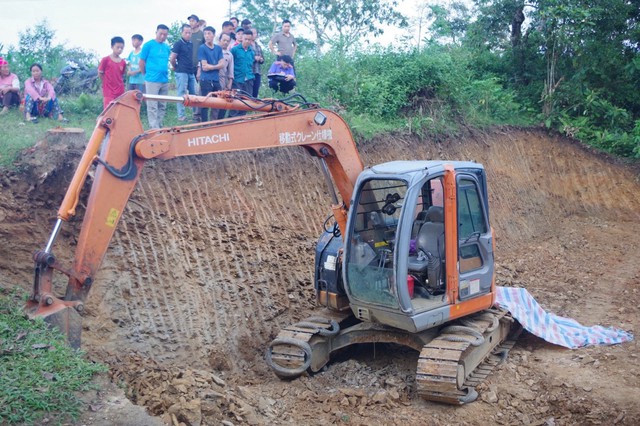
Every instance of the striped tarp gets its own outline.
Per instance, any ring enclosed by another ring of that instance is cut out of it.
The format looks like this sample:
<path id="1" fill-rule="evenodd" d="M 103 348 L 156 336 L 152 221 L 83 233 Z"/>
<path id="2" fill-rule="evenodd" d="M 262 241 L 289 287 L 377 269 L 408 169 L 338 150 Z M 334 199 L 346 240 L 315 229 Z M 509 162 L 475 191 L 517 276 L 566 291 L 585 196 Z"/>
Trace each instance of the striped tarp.
<path id="1" fill-rule="evenodd" d="M 533 334 L 549 342 L 572 349 L 592 345 L 610 345 L 633 340 L 633 335 L 623 330 L 598 326 L 586 327 L 574 320 L 546 312 L 535 300 L 527 290 L 523 288 L 497 287 L 496 297 L 496 304 L 501 308 L 509 311 L 515 319 L 517 319 L 524 328 Z"/>

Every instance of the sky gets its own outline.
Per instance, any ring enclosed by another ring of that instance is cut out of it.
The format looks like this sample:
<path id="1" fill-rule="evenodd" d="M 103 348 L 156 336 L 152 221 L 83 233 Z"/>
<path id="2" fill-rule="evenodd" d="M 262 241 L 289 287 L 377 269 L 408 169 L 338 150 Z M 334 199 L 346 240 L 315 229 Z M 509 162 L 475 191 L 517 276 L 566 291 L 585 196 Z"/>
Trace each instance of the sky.
<path id="1" fill-rule="evenodd" d="M 189 15 L 195 14 L 219 30 L 222 22 L 229 17 L 229 2 L 225 0 L 39 0 L 0 0 L 0 44 L 4 45 L 3 52 L 11 45 L 17 45 L 19 32 L 47 18 L 50 28 L 56 31 L 56 41 L 68 47 L 79 47 L 85 50 L 92 50 L 100 57 L 111 54 L 110 39 L 117 35 L 122 36 L 126 42 L 124 52 L 125 57 L 131 49 L 130 42 L 131 34 L 140 33 L 146 41 L 154 37 L 156 25 L 161 24 L 169 25 L 176 21 L 186 22 Z M 401 2 L 399 10 L 406 14 L 410 14 L 419 0 L 406 0 Z M 392 37 L 401 31 L 390 28 L 386 31 L 388 37 Z M 296 28 L 294 23 L 293 34 L 304 32 L 302 28 Z"/>

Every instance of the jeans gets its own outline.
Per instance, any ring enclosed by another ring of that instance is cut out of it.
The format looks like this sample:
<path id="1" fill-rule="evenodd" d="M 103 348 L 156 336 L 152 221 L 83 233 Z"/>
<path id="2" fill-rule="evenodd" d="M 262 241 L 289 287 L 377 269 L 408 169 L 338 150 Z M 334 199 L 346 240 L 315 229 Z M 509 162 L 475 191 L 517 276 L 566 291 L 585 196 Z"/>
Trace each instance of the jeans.
<path id="1" fill-rule="evenodd" d="M 221 87 L 218 81 L 200 80 L 201 96 L 205 96 L 211 92 L 220 91 Z M 201 122 L 209 121 L 209 108 L 200 108 L 200 118 Z M 218 118 L 219 110 L 217 109 L 211 109 L 211 119 L 214 120 Z"/>
<path id="2" fill-rule="evenodd" d="M 254 73 L 254 81 L 252 91 L 252 97 L 257 98 L 258 96 L 261 83 L 261 74 L 257 73 Z"/>
<path id="3" fill-rule="evenodd" d="M 162 102 L 147 100 L 147 112 L 150 129 L 163 127 L 163 121 L 166 110 L 166 102 Z M 168 83 L 146 82 L 145 83 L 146 94 L 163 95 L 168 95 Z"/>
<path id="4" fill-rule="evenodd" d="M 186 93 L 196 95 L 195 86 L 195 75 L 187 73 L 175 73 L 175 77 L 177 89 L 177 96 L 182 97 Z M 178 102 L 177 107 L 178 119 L 185 119 L 185 108 L 183 104 L 179 103 Z"/>
<path id="5" fill-rule="evenodd" d="M 232 87 L 237 90 L 242 90 L 248 94 L 252 94 L 253 90 L 253 86 L 254 80 L 252 79 L 241 83 L 238 83 L 234 80 Z M 244 116 L 248 111 L 231 110 L 229 113 L 229 117 Z"/>

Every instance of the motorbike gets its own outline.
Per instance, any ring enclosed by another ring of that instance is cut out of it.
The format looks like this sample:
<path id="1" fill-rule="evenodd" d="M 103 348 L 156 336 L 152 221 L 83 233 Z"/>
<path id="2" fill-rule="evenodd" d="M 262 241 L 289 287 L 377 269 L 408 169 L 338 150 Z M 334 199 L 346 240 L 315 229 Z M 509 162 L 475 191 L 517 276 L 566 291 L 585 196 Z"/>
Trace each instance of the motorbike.
<path id="1" fill-rule="evenodd" d="M 61 69 L 60 74 L 55 84 L 54 89 L 57 94 L 75 95 L 79 95 L 83 93 L 97 93 L 99 89 L 98 72 L 97 67 L 88 67 L 84 65 L 70 62 Z"/>

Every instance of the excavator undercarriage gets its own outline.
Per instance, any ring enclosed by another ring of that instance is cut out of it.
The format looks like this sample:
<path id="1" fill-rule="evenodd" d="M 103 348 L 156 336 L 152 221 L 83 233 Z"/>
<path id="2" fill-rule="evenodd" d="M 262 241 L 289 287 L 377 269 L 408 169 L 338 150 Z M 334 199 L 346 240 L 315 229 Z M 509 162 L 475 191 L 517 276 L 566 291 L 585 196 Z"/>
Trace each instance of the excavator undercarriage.
<path id="1" fill-rule="evenodd" d="M 266 351 L 266 361 L 277 376 L 283 379 L 292 379 L 307 373 L 317 373 L 330 361 L 331 354 L 350 345 L 365 343 L 391 343 L 409 347 L 420 353 L 416 374 L 417 393 L 427 400 L 456 405 L 472 402 L 477 398 L 476 386 L 481 383 L 506 356 L 508 350 L 512 348 L 521 328 L 505 311 L 490 309 L 440 327 L 414 333 L 376 323 L 360 322 L 349 312 L 337 312 L 324 310 L 319 314 L 282 329 Z"/>

